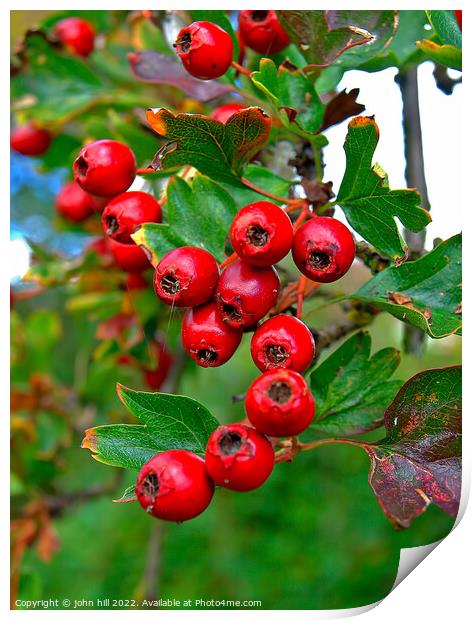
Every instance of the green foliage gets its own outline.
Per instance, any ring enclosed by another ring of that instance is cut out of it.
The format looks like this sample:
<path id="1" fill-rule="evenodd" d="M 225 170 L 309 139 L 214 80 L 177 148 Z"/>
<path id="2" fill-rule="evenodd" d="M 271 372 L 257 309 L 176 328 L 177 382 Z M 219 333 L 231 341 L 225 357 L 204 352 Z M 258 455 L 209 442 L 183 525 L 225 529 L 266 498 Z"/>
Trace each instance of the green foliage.
<path id="1" fill-rule="evenodd" d="M 382 51 L 390 42 L 397 28 L 397 19 L 395 11 L 346 11 L 341 10 L 323 11 L 312 11 L 282 10 L 277 12 L 284 27 L 307 59 L 309 72 L 318 76 L 322 68 L 330 65 L 338 59 L 339 64 L 345 67 L 353 68 Z"/>
<path id="2" fill-rule="evenodd" d="M 455 15 L 453 10 L 433 10 L 425 12 L 432 26 L 443 44 L 453 46 L 460 49 L 462 46 L 462 34 L 456 20 Z"/>
<path id="3" fill-rule="evenodd" d="M 171 449 L 185 449 L 203 455 L 210 434 L 218 425 L 217 421 L 204 406 L 191 398 L 170 394 L 139 392 L 117 385 L 118 394 L 123 403 L 142 424 L 138 425 L 119 424 L 95 427 L 87 430 L 81 447 L 89 449 L 96 460 L 106 464 L 129 469 L 138 470 L 157 453 Z"/>
<path id="4" fill-rule="evenodd" d="M 289 128 L 293 124 L 293 130 L 297 133 L 301 130 L 302 134 L 308 134 L 311 138 L 320 128 L 323 121 L 324 107 L 312 83 L 302 70 L 294 70 L 291 66 L 281 65 L 278 70 L 272 59 L 261 59 L 260 64 L 260 70 L 252 73 L 251 78 L 255 85 L 259 87 L 279 109 L 284 125 Z"/>
<path id="5" fill-rule="evenodd" d="M 413 232 L 420 232 L 431 220 L 429 214 L 420 207 L 421 199 L 417 191 L 412 189 L 390 190 L 386 174 L 378 165 L 372 166 L 372 158 L 379 139 L 379 130 L 374 120 L 369 117 L 357 117 L 350 122 L 344 148 L 346 155 L 346 170 L 336 200 L 337 204 L 342 208 L 351 226 L 382 253 L 397 261 L 406 259 L 406 246 L 400 235 L 394 218 L 398 217 L 404 226 Z"/>
<path id="6" fill-rule="evenodd" d="M 438 63 L 457 70 L 462 70 L 462 51 L 454 46 L 448 45 L 439 45 L 432 41 L 426 40 L 418 44 L 418 46 L 424 54 L 432 60 Z"/>
<path id="7" fill-rule="evenodd" d="M 461 471 L 460 466 L 461 444 L 461 367 L 425 370 L 414 377 L 405 384 L 385 414 L 386 438 L 373 445 L 365 445 L 371 461 L 369 481 L 386 515 L 399 527 L 408 527 L 412 519 L 421 514 L 432 501 L 453 517 L 457 514 L 461 490 Z"/>
<path id="8" fill-rule="evenodd" d="M 362 301 L 373 304 L 382 310 L 425 331 L 433 338 L 440 338 L 460 332 L 462 323 L 462 304 L 461 259 L 462 239 L 461 235 L 457 235 L 440 244 L 432 251 L 416 261 L 406 263 L 397 267 L 393 266 L 383 270 L 354 293 L 353 297 Z"/>
<path id="9" fill-rule="evenodd" d="M 383 413 L 402 385 L 402 381 L 389 379 L 400 363 L 400 352 L 393 348 L 385 348 L 371 356 L 371 336 L 361 331 L 351 336 L 348 340 L 321 363 L 310 375 L 311 388 L 314 395 L 317 409 L 313 429 L 327 435 L 340 436 L 361 434 L 383 425 Z"/>
<path id="10" fill-rule="evenodd" d="M 25 40 L 24 63 L 23 69 L 12 82 L 12 96 L 16 102 L 15 109 L 27 110 L 31 117 L 48 124 L 68 119 L 73 115 L 78 115 L 86 110 L 93 104 L 106 100 L 106 89 L 97 75 L 89 68 L 84 60 L 62 53 L 51 46 L 49 42 L 40 34 L 32 34 Z M 74 79 L 69 78 L 74 75 Z"/>
<path id="11" fill-rule="evenodd" d="M 233 199 L 221 186 L 205 176 L 197 175 L 191 185 L 175 175 L 167 187 L 167 200 L 165 208 L 166 218 L 166 224 L 144 224 L 138 232 L 134 234 L 133 238 L 138 245 L 143 245 L 151 252 L 153 264 L 157 264 L 161 257 L 174 248 L 189 245 L 200 247 L 208 251 L 221 261 L 225 258 L 224 248 L 229 226 L 237 211 L 237 207 Z M 211 208 L 211 217 L 208 216 Z"/>
<path id="12" fill-rule="evenodd" d="M 148 110 L 147 117 L 149 124 L 160 136 L 170 141 L 157 152 L 152 166 L 157 170 L 186 165 L 191 165 L 210 177 L 233 184 L 237 183 L 246 165 L 265 144 L 269 136 L 270 121 L 260 108 L 252 107 L 236 112 L 225 125 L 202 115 L 174 114 L 166 109 Z"/>

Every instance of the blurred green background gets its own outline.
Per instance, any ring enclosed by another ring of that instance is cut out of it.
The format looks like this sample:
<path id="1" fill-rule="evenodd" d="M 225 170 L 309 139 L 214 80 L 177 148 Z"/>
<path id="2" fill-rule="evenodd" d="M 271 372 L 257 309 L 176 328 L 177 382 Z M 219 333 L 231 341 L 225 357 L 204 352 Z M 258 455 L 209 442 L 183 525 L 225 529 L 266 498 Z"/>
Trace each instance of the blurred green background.
<path id="1" fill-rule="evenodd" d="M 429 544 L 447 535 L 454 521 L 433 505 L 405 531 L 395 531 L 382 512 L 368 484 L 368 456 L 356 447 L 336 445 L 326 446 L 299 456 L 292 462 L 277 466 L 269 482 L 255 492 L 240 494 L 218 490 L 209 509 L 198 518 L 182 525 L 156 522 L 145 515 L 137 504 L 112 504 L 122 489 L 135 481 L 130 472 L 110 494 L 80 500 L 83 490 L 114 482 L 115 471 L 92 460 L 90 452 L 79 448 L 84 429 L 99 423 L 129 419 L 114 390 L 117 381 L 136 389 L 143 389 L 139 376 L 130 369 L 93 360 L 98 343 L 95 334 L 99 320 L 79 311 L 73 313 L 63 310 L 68 296 L 62 286 L 16 304 L 12 313 L 13 343 L 12 382 L 21 390 L 33 372 L 51 375 L 62 385 L 75 388 L 79 401 L 64 405 L 70 416 L 53 421 L 41 410 L 33 418 L 37 435 L 33 445 L 26 434 L 17 436 L 12 451 L 13 475 L 12 480 L 13 510 L 27 500 L 30 486 L 43 488 L 49 495 L 78 497 L 55 515 L 52 526 L 60 543 L 48 562 L 38 556 L 38 547 L 28 547 L 24 555 L 19 576 L 18 598 L 141 599 L 146 596 L 182 599 L 259 599 L 264 609 L 330 609 L 362 606 L 386 596 L 396 577 L 400 548 Z M 233 404 L 231 396 L 242 393 L 258 373 L 249 356 L 249 334 L 236 354 L 223 368 L 204 369 L 188 364 L 178 390 L 204 403 L 220 421 L 236 421 L 244 416 L 242 403 Z M 53 218 L 53 197 L 58 187 L 58 178 L 37 174 L 33 166 L 13 160 L 13 194 L 14 230 L 33 230 Z M 404 354 L 394 378 L 406 379 L 421 370 L 461 362 L 460 338 L 453 337 L 428 343 L 422 360 Z M 401 347 L 403 325 L 388 315 L 379 315 L 370 327 L 374 351 L 387 346 Z M 365 268 L 355 264 L 347 283 L 328 285 L 338 293 L 356 289 L 369 275 Z M 12 12 L 13 39 L 39 18 L 25 11 Z M 333 320 L 333 308 L 313 312 L 308 323 L 317 329 Z M 177 333 L 180 319 L 175 315 L 169 327 L 170 334 Z M 44 239 L 52 244 L 57 233 L 45 228 Z"/>

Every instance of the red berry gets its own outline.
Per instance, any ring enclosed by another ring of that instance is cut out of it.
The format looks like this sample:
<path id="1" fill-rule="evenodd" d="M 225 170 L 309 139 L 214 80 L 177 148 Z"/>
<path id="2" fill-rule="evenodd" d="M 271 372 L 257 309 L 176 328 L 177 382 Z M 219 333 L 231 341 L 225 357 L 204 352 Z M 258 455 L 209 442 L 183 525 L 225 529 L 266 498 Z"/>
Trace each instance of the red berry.
<path id="1" fill-rule="evenodd" d="M 271 474 L 274 464 L 274 451 L 271 443 L 263 434 L 248 426 L 241 424 L 232 424 L 225 426 L 220 426 L 211 434 L 206 448 L 205 461 L 208 473 L 217 485 L 237 491 L 249 491 L 260 487 Z"/>
<path id="2" fill-rule="evenodd" d="M 131 236 L 142 224 L 152 222 L 161 222 L 162 216 L 160 203 L 152 196 L 148 193 L 140 191 L 130 191 L 121 194 L 112 199 L 103 210 L 102 217 L 103 232 L 116 241 L 129 244 L 134 243 Z"/>
<path id="3" fill-rule="evenodd" d="M 307 326 L 301 320 L 289 315 L 277 315 L 269 319 L 256 329 L 251 342 L 251 354 L 255 364 L 262 372 L 274 368 L 288 368 L 300 373 L 306 370 L 314 358 L 315 350 L 315 345 L 313 337 Z"/>
<path id="4" fill-rule="evenodd" d="M 291 249 L 293 238 L 293 228 L 289 216 L 278 206 L 269 202 L 261 201 L 248 205 L 240 210 L 232 222 L 229 233 L 231 243 L 235 251 L 242 260 L 256 266 L 270 266 L 281 260 Z"/>
<path id="5" fill-rule="evenodd" d="M 195 77 L 204 80 L 215 79 L 223 75 L 231 65 L 233 54 L 233 42 L 231 36 L 219 26 L 211 22 L 205 21 L 197 21 L 182 29 L 178 34 L 174 46 L 186 70 Z"/>
<path id="6" fill-rule="evenodd" d="M 155 391 L 159 390 L 163 383 L 166 379 L 172 366 L 174 360 L 173 356 L 169 350 L 167 343 L 163 340 L 158 340 L 155 342 L 151 343 L 153 354 L 156 358 L 156 365 L 155 369 L 145 369 L 145 381 L 148 386 Z"/>
<path id="7" fill-rule="evenodd" d="M 82 19 L 74 17 L 70 17 L 59 21 L 55 25 L 54 32 L 57 37 L 71 52 L 83 57 L 87 57 L 94 49 L 95 35 L 95 31 L 91 23 Z"/>
<path id="8" fill-rule="evenodd" d="M 316 282 L 328 283 L 339 279 L 348 271 L 355 257 L 355 245 L 353 237 L 348 228 L 340 221 L 327 217 L 314 217 L 307 222 L 295 233 L 293 242 L 292 251 L 293 258 L 299 270 L 308 278 Z"/>
<path id="9" fill-rule="evenodd" d="M 281 51 L 287 47 L 290 43 L 288 35 L 280 23 L 274 10 L 263 11 L 242 10 L 239 14 L 238 22 L 239 24 L 239 30 L 247 46 L 260 54 L 273 54 Z"/>
<path id="10" fill-rule="evenodd" d="M 231 358 L 242 340 L 242 330 L 234 329 L 227 325 L 219 316 L 214 301 L 208 304 L 187 310 L 182 321 L 182 341 L 185 351 L 201 366 L 205 367 L 222 365 Z"/>
<path id="11" fill-rule="evenodd" d="M 129 147 L 119 142 L 111 140 L 100 140 L 91 143 L 82 148 L 73 166 L 74 178 L 84 190 L 97 196 L 112 197 L 126 191 L 135 179 L 136 171 L 136 161 L 133 153 Z"/>
<path id="12" fill-rule="evenodd" d="M 233 327 L 245 327 L 253 325 L 263 317 L 276 303 L 280 287 L 280 283 L 277 273 L 273 267 L 265 267 L 257 268 L 238 259 L 226 268 L 220 277 L 216 291 L 216 298 L 220 315 L 227 324 Z"/>
<path id="13" fill-rule="evenodd" d="M 47 150 L 52 140 L 52 136 L 47 130 L 38 128 L 31 122 L 12 130 L 10 140 L 11 149 L 24 155 L 33 156 L 38 156 L 44 154 Z"/>
<path id="14" fill-rule="evenodd" d="M 461 31 L 462 31 L 462 10 L 454 10 L 455 17 L 458 25 Z"/>
<path id="15" fill-rule="evenodd" d="M 214 257 L 207 251 L 197 247 L 185 246 L 173 250 L 164 256 L 157 266 L 154 277 L 154 287 L 157 296 L 166 304 L 181 307 L 191 307 L 203 304 L 212 298 L 216 288 L 219 276 L 219 267 Z"/>
<path id="16" fill-rule="evenodd" d="M 230 103 L 217 107 L 212 113 L 210 117 L 211 118 L 224 124 L 227 122 L 232 115 L 241 110 L 246 109 L 246 106 L 240 104 L 234 103 Z"/>
<path id="17" fill-rule="evenodd" d="M 192 452 L 185 450 L 169 450 L 155 456 L 144 465 L 139 474 L 136 486 L 136 495 L 142 507 L 151 515 L 164 520 L 180 522 L 194 518 L 203 512 L 209 504 L 213 496 L 214 486 L 206 471 L 204 460 Z"/>
<path id="18" fill-rule="evenodd" d="M 128 291 L 135 290 L 143 290 L 148 288 L 148 281 L 144 278 L 142 274 L 138 272 L 132 272 L 128 274 L 126 281 L 126 288 Z"/>
<path id="19" fill-rule="evenodd" d="M 251 423 L 261 432 L 274 437 L 291 436 L 299 434 L 307 428 L 313 419 L 315 411 L 315 401 L 303 376 L 293 370 L 283 369 L 273 369 L 265 372 L 252 383 L 246 395 L 246 412 Z"/>
<path id="20" fill-rule="evenodd" d="M 73 222 L 82 222 L 95 212 L 95 202 L 93 197 L 87 193 L 75 182 L 71 182 L 64 186 L 56 197 L 56 207 L 61 216 Z"/>
<path id="21" fill-rule="evenodd" d="M 110 239 L 110 248 L 116 263 L 124 272 L 141 272 L 151 267 L 151 264 L 146 254 L 141 247 L 135 244 L 123 244 Z"/>

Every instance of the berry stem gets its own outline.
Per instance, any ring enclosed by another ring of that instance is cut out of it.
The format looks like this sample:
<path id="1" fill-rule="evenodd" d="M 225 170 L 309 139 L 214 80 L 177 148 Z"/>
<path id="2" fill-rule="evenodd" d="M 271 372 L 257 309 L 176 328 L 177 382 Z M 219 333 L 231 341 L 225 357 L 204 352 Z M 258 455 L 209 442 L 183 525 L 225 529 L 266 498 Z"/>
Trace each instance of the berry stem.
<path id="1" fill-rule="evenodd" d="M 302 275 L 299 280 L 297 292 L 297 305 L 296 318 L 301 318 L 303 307 L 303 303 L 305 288 L 307 282 L 307 278 L 303 275 Z"/>
<path id="2" fill-rule="evenodd" d="M 324 445 L 335 444 L 342 444 L 351 445 L 363 448 L 370 445 L 369 442 L 363 442 L 345 438 L 325 438 L 327 439 L 314 440 L 316 441 L 305 443 L 299 443 L 298 446 L 299 451 L 305 451 L 313 449 L 320 447 Z"/>
<path id="3" fill-rule="evenodd" d="M 236 69 L 237 72 L 243 74 L 247 76 L 251 76 L 251 72 L 241 65 L 235 61 L 233 60 L 231 64 L 232 67 Z"/>
<path id="4" fill-rule="evenodd" d="M 298 198 L 296 199 L 291 199 L 279 196 L 266 191 L 259 187 L 254 184 L 246 178 L 242 177 L 241 182 L 247 187 L 260 194 L 264 196 L 283 203 L 287 205 L 291 205 L 295 208 L 301 208 L 307 204 L 307 200 Z"/>
<path id="5" fill-rule="evenodd" d="M 275 453 L 275 463 L 284 462 L 291 462 L 298 453 L 302 444 L 298 443 L 298 437 L 294 436 L 288 439 L 288 441 L 283 443 L 283 448 Z"/>
<path id="6" fill-rule="evenodd" d="M 136 174 L 141 175 L 151 174 L 157 172 L 151 167 L 147 167 L 143 168 L 137 168 L 136 173 Z"/>
<path id="7" fill-rule="evenodd" d="M 232 263 L 237 260 L 238 256 L 236 252 L 235 252 L 229 256 L 219 265 L 221 271 L 223 269 Z"/>

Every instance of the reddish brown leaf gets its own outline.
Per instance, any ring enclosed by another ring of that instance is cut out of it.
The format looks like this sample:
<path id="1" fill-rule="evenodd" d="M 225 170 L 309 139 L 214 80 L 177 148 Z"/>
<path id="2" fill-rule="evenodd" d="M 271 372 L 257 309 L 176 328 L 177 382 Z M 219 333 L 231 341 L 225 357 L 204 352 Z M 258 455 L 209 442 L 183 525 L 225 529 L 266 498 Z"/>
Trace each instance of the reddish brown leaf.
<path id="1" fill-rule="evenodd" d="M 457 514 L 460 499 L 461 483 L 461 366 L 429 370 L 418 374 L 405 383 L 385 413 L 384 420 L 387 432 L 386 438 L 376 444 L 366 444 L 365 448 L 371 460 L 369 481 L 385 514 L 398 527 L 408 527 L 413 519 L 421 514 L 432 501 L 453 517 Z"/>
<path id="2" fill-rule="evenodd" d="M 184 69 L 181 62 L 177 58 L 155 51 L 144 51 L 142 52 L 133 52 L 128 54 L 128 59 L 131 70 L 137 79 L 144 82 L 150 83 L 171 85 L 181 89 L 188 95 L 193 98 L 202 102 L 209 101 L 233 90 L 230 85 L 220 83 L 214 80 L 206 81 L 200 80 L 193 77 Z"/>
<path id="3" fill-rule="evenodd" d="M 348 118 L 360 114 L 365 110 L 365 106 L 357 102 L 356 100 L 359 94 L 359 89 L 356 88 L 348 92 L 344 88 L 344 90 L 336 94 L 336 96 L 330 100 L 325 109 L 323 124 L 320 131 L 323 131 L 329 127 L 340 123 Z"/>

